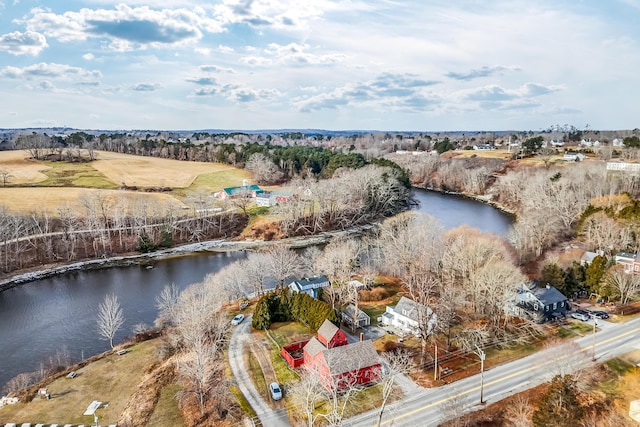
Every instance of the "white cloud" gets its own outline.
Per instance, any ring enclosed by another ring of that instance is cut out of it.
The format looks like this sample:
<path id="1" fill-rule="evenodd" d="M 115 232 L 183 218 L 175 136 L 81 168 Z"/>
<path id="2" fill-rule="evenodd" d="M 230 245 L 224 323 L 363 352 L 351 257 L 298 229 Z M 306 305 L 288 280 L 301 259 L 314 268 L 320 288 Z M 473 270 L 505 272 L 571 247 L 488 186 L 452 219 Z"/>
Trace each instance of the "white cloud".
<path id="1" fill-rule="evenodd" d="M 29 30 L 42 32 L 49 37 L 55 38 L 63 42 L 82 41 L 95 38 L 110 41 L 109 47 L 116 50 L 123 51 L 149 46 L 176 45 L 201 39 L 204 32 L 216 33 L 223 30 L 220 22 L 207 16 L 203 9 L 167 9 L 155 10 L 147 6 L 135 7 L 120 4 L 114 9 L 81 9 L 77 12 L 69 11 L 59 14 L 40 8 L 31 9 L 31 17 L 19 22 L 23 22 Z"/>
<path id="2" fill-rule="evenodd" d="M 102 78 L 102 74 L 96 70 L 86 70 L 82 68 L 62 64 L 52 63 L 40 63 L 20 68 L 21 67 L 6 66 L 0 70 L 0 77 L 4 77 L 14 79 L 24 79 L 28 80 L 46 78 L 74 80 L 81 79 L 89 79 L 93 80 Z"/>
<path id="3" fill-rule="evenodd" d="M 27 31 L 23 33 L 16 31 L 0 36 L 0 51 L 5 51 L 14 55 L 30 55 L 35 56 L 39 54 L 42 50 L 48 46 L 46 40 L 45 36 L 37 32 L 31 31 Z"/>
<path id="4" fill-rule="evenodd" d="M 82 54 L 82 58 L 88 61 L 91 61 L 95 59 L 95 56 L 91 53 L 87 53 L 83 55 Z"/>

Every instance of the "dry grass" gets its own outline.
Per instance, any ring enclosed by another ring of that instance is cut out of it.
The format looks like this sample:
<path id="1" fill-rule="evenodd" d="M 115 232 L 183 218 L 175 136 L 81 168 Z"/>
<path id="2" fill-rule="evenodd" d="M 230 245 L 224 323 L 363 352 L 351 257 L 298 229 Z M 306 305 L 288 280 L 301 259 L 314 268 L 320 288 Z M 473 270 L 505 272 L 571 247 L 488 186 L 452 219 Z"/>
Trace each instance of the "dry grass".
<path id="1" fill-rule="evenodd" d="M 183 206 L 182 202 L 169 194 L 159 193 L 146 193 L 117 190 L 104 190 L 81 188 L 36 188 L 0 188 L 0 203 L 5 206 L 10 212 L 26 214 L 33 212 L 44 211 L 52 215 L 57 215 L 59 207 L 67 205 L 75 212 L 80 213 L 84 212 L 81 201 L 81 197 L 103 194 L 115 203 L 123 197 L 129 206 L 135 202 L 140 203 L 145 201 L 149 206 L 172 205 L 177 209 Z"/>
<path id="2" fill-rule="evenodd" d="M 216 163 L 198 162 L 185 162 L 167 159 L 129 155 L 110 152 L 98 151 L 97 160 L 92 162 L 92 166 L 118 185 L 124 184 L 128 186 L 186 188 L 190 186 L 199 175 L 207 174 L 228 173 L 238 170 L 230 166 Z M 234 185 L 242 185 L 241 181 Z"/>
<path id="3" fill-rule="evenodd" d="M 180 386 L 175 384 L 171 384 L 163 388 L 159 400 L 149 421 L 149 425 L 152 426 L 180 427 L 185 425 L 182 415 L 178 407 L 176 396 L 181 390 Z"/>
<path id="4" fill-rule="evenodd" d="M 101 407 L 96 412 L 102 425 L 116 424 L 130 397 L 145 374 L 146 369 L 155 361 L 154 354 L 156 339 L 135 345 L 127 354 L 120 356 L 114 354 L 105 357 L 78 370 L 78 375 L 75 379 L 59 378 L 47 386 L 52 399 L 46 400 L 37 398 L 33 401 L 4 407 L 0 411 L 0 422 L 60 424 L 70 423 L 77 424 L 90 424 L 93 420 L 93 416 L 84 416 L 83 412 L 94 399 L 108 404 L 107 408 Z"/>
<path id="5" fill-rule="evenodd" d="M 7 183 L 10 185 L 27 185 L 45 181 L 48 177 L 42 172 L 50 168 L 40 162 L 28 160 L 29 155 L 26 151 L 20 150 L 13 150 L 11 151 L 4 151 L 0 152 L 0 169 L 8 172 L 11 176 Z"/>

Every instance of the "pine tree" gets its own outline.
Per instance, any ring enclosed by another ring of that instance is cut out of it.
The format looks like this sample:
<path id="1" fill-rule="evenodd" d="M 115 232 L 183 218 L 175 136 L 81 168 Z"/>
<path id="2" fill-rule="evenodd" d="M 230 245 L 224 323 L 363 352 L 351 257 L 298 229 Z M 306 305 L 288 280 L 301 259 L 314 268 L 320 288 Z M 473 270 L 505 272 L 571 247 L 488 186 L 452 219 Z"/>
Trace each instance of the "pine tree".
<path id="1" fill-rule="evenodd" d="M 542 397 L 537 408 L 533 414 L 532 421 L 536 427 L 555 427 L 574 426 L 579 424 L 584 412 L 577 399 L 576 384 L 572 375 L 556 375 L 552 380 L 547 392 Z"/>

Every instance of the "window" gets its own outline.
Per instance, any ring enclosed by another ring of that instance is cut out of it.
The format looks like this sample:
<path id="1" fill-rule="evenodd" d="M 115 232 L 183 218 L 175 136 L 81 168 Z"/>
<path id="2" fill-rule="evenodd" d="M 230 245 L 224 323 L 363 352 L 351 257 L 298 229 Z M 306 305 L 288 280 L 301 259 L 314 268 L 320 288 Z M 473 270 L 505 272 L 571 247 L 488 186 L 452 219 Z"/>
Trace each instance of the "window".
<path id="1" fill-rule="evenodd" d="M 545 306 L 545 312 L 548 312 L 549 310 L 549 306 Z"/>
<path id="2" fill-rule="evenodd" d="M 560 307 L 564 307 L 564 301 L 561 301 L 560 303 Z"/>
<path id="3" fill-rule="evenodd" d="M 534 307 L 533 305 L 535 311 L 537 311 L 539 308 L 538 303 L 534 303 Z"/>
<path id="4" fill-rule="evenodd" d="M 557 307 L 557 303 L 553 303 L 553 309 L 555 310 Z"/>

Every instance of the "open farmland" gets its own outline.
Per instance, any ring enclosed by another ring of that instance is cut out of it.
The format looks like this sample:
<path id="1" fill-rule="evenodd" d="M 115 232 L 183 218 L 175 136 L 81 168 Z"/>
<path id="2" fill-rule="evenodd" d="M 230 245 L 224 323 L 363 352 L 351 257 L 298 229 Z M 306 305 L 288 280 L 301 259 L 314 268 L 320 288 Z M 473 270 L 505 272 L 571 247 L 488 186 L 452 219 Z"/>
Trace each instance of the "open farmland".
<path id="1" fill-rule="evenodd" d="M 76 163 L 41 161 L 30 160 L 28 152 L 21 150 L 0 152 L 0 170 L 6 171 L 10 175 L 7 187 L 0 187 L 0 203 L 12 212 L 25 214 L 35 211 L 43 211 L 56 216 L 60 207 L 66 205 L 76 212 L 82 212 L 82 200 L 99 194 L 106 195 L 110 204 L 124 203 L 130 207 L 137 203 L 152 206 L 172 206 L 180 209 L 189 194 L 196 191 L 214 192 L 225 187 L 241 185 L 243 179 L 251 177 L 246 171 L 222 164 L 201 162 L 188 162 L 130 155 L 100 151 L 96 152 L 97 160 L 89 163 Z M 152 193 L 118 190 L 123 185 L 140 188 L 168 188 L 173 190 L 160 193 Z"/>
<path id="2" fill-rule="evenodd" d="M 71 211 L 80 213 L 84 212 L 83 199 L 92 200 L 98 195 L 104 195 L 111 205 L 122 203 L 126 206 L 132 206 L 145 203 L 149 206 L 172 206 L 177 209 L 185 205 L 181 201 L 169 194 L 136 192 L 119 190 L 106 190 L 82 188 L 70 188 L 58 187 L 54 188 L 40 187 L 14 187 L 0 188 L 0 204 L 5 206 L 11 213 L 27 214 L 31 212 L 44 212 L 56 216 L 60 208 L 68 206 Z"/>
<path id="3" fill-rule="evenodd" d="M 185 162 L 167 159 L 129 155 L 110 152 L 98 151 L 96 162 L 92 162 L 92 166 L 108 178 L 119 185 L 124 184 L 128 186 L 186 188 L 191 186 L 196 178 L 201 175 L 235 171 L 236 169 L 230 166 L 216 163 L 198 162 Z M 241 179 L 239 183 L 233 183 L 229 185 L 242 185 Z M 221 185 L 226 186 L 227 182 L 220 182 Z"/>
<path id="4" fill-rule="evenodd" d="M 27 152 L 22 150 L 15 150 L 0 152 L 0 169 L 9 173 L 11 177 L 9 183 L 13 185 L 27 185 L 44 181 L 48 178 L 42 171 L 49 169 L 50 167 L 45 165 L 41 162 L 29 160 L 29 156 Z"/>

